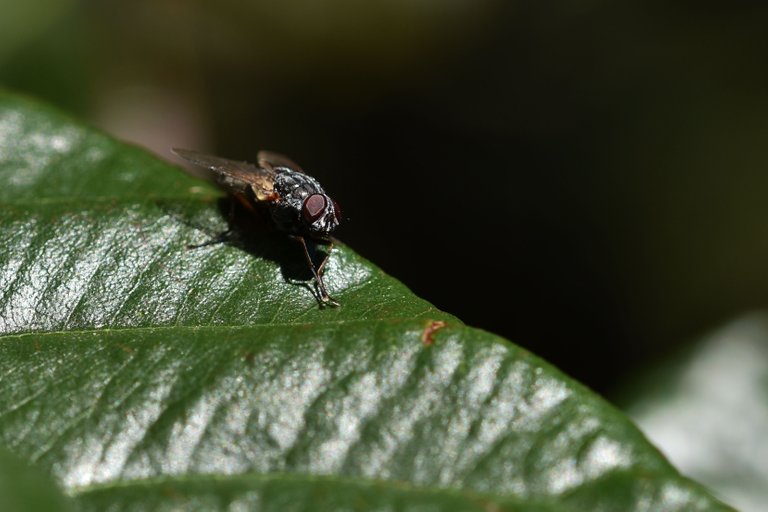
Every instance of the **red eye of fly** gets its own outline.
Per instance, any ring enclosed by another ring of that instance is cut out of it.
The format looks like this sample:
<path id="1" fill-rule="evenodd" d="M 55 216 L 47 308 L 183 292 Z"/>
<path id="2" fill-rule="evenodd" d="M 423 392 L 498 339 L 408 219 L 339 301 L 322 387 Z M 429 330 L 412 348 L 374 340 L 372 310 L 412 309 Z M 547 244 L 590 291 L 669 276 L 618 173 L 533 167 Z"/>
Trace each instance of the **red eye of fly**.
<path id="1" fill-rule="evenodd" d="M 325 211 L 327 204 L 325 197 L 321 194 L 313 194 L 306 199 L 302 207 L 302 215 L 305 221 L 309 223 L 315 222 Z"/>
<path id="2" fill-rule="evenodd" d="M 335 214 L 336 220 L 340 220 L 342 216 L 341 210 L 338 204 L 335 200 L 331 200 L 333 201 L 333 207 Z"/>

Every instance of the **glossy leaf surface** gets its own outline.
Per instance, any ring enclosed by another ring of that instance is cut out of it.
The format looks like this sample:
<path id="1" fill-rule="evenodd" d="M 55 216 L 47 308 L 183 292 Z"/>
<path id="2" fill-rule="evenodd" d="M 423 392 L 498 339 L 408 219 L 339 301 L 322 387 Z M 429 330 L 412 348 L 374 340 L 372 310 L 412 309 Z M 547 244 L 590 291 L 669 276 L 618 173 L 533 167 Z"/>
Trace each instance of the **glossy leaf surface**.
<path id="1" fill-rule="evenodd" d="M 216 191 L 138 149 L 120 143 L 27 100 L 2 93 L 0 100 L 0 291 L 0 439 L 13 453 L 47 469 L 85 510 L 229 509 L 241 507 L 271 510 L 727 510 L 698 485 L 680 476 L 621 413 L 535 356 L 496 336 L 471 328 L 420 299 L 343 245 L 334 249 L 325 274 L 331 294 L 343 304 L 340 308 L 318 308 L 297 245 L 255 220 L 240 225 L 238 241 L 188 250 L 187 245 L 209 241 L 228 227 Z"/>

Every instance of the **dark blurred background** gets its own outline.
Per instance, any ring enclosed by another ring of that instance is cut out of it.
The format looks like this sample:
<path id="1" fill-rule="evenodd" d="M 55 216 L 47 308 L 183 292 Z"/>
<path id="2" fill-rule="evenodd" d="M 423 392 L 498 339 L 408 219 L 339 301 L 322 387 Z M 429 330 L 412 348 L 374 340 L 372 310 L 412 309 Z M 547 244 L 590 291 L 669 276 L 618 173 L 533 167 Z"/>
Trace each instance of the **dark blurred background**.
<path id="1" fill-rule="evenodd" d="M 608 396 L 622 380 L 676 351 L 703 332 L 738 313 L 768 304 L 768 142 L 768 5 L 750 2 L 513 2 L 500 0 L 234 1 L 136 0 L 132 1 L 38 0 L 27 2 L 0 0 L 0 85 L 36 95 L 124 139 L 142 144 L 168 159 L 170 146 L 190 147 L 237 159 L 254 159 L 259 148 L 285 152 L 318 177 L 341 204 L 348 219 L 337 236 L 430 302 L 473 325 L 500 334 L 536 353 Z"/>

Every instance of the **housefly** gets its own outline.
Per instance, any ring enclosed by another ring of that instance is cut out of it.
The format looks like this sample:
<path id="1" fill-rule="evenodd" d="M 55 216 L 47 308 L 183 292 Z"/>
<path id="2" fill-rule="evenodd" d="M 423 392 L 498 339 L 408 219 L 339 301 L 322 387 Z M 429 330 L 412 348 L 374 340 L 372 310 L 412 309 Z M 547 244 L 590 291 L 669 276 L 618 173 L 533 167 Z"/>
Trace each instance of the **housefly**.
<path id="1" fill-rule="evenodd" d="M 236 161 L 183 149 L 173 148 L 172 152 L 192 164 L 207 169 L 218 184 L 237 199 L 250 211 L 266 209 L 275 227 L 300 243 L 317 287 L 321 305 L 340 306 L 328 293 L 322 278 L 324 266 L 333 247 L 331 235 L 340 223 L 341 214 L 338 205 L 324 190 L 317 180 L 305 173 L 302 168 L 283 155 L 266 151 L 258 152 L 258 164 Z M 320 265 L 316 266 L 307 247 L 307 241 L 328 244 L 328 250 Z"/>

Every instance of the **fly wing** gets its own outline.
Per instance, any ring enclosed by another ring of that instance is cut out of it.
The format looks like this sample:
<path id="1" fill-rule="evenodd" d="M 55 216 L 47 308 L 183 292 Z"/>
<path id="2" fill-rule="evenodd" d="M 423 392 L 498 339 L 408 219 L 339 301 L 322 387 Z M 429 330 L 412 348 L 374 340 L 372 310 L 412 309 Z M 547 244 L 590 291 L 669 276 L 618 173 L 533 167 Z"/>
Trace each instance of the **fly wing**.
<path id="1" fill-rule="evenodd" d="M 298 172 L 304 172 L 302 168 L 295 162 L 289 158 L 279 153 L 263 150 L 258 152 L 258 162 L 260 166 L 266 169 L 273 169 L 276 167 L 285 167 Z"/>
<path id="2" fill-rule="evenodd" d="M 268 200 L 274 197 L 274 173 L 271 168 L 265 168 L 243 161 L 236 161 L 185 149 L 173 148 L 172 152 L 192 164 L 208 170 L 215 181 L 228 191 L 235 193 L 246 194 L 250 189 L 259 201 Z"/>

